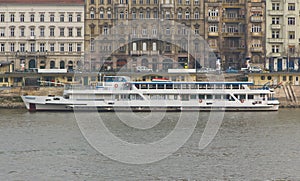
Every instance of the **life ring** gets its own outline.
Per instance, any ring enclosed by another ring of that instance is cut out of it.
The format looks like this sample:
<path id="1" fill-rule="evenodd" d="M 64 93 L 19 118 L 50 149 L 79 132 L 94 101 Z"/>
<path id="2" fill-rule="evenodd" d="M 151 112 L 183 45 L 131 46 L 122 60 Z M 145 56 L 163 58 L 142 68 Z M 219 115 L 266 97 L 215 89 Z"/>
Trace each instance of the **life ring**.
<path id="1" fill-rule="evenodd" d="M 114 87 L 117 88 L 118 88 L 118 84 L 115 84 Z"/>
<path id="2" fill-rule="evenodd" d="M 202 99 L 199 99 L 199 103 L 202 103 Z"/>
<path id="3" fill-rule="evenodd" d="M 244 100 L 242 99 L 239 101 L 242 103 L 244 103 Z"/>

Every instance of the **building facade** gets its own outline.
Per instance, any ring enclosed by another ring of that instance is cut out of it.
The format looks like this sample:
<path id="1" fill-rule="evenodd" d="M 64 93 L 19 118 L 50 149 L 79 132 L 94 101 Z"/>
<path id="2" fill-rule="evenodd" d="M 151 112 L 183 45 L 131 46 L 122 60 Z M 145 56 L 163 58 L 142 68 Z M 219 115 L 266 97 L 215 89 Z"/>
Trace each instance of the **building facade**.
<path id="1" fill-rule="evenodd" d="M 36 1 L 26 0 L 0 0 L 0 61 L 13 63 L 14 71 L 32 71 L 35 69 L 65 69 L 72 70 L 77 69 L 83 59 L 84 45 L 84 0 L 40 0 Z"/>
<path id="2" fill-rule="evenodd" d="M 300 1 L 298 0 L 271 0 L 267 1 L 266 12 L 266 39 L 267 37 L 266 46 L 266 53 L 267 57 L 266 66 L 270 71 L 300 71 L 299 67 L 300 61 L 300 48 L 299 44 L 300 36 L 299 32 L 300 24 L 299 14 L 300 6 L 299 7 Z"/>
<path id="3" fill-rule="evenodd" d="M 114 70 L 125 69 L 133 72 L 137 66 L 145 66 L 151 69 L 155 72 L 166 72 L 168 69 L 181 67 L 188 64 L 191 69 L 198 65 L 195 60 L 204 62 L 204 56 L 200 54 L 193 56 L 188 53 L 192 48 L 187 45 L 192 44 L 200 50 L 201 44 L 205 42 L 198 38 L 204 35 L 203 1 L 197 0 L 131 0 L 88 0 L 86 3 L 85 26 L 85 42 L 86 52 L 93 52 L 85 57 L 85 69 L 95 71 L 100 69 L 105 70 Z M 188 36 L 198 37 L 195 42 Z M 101 42 L 97 44 L 100 36 Z M 105 37 L 111 37 L 106 40 Z"/>
<path id="4" fill-rule="evenodd" d="M 205 0 L 205 38 L 214 51 L 221 59 L 223 68 L 233 67 L 238 69 L 245 66 L 246 61 L 249 60 L 253 64 L 263 66 L 265 58 L 264 37 L 264 29 L 265 25 L 264 21 L 265 1 L 261 0 Z"/>

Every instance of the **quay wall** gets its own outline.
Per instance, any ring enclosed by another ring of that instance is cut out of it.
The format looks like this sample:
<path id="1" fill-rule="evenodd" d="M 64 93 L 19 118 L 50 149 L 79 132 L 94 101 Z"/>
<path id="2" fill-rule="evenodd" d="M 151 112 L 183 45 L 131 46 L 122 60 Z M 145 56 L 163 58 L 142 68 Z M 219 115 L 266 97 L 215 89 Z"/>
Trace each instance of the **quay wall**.
<path id="1" fill-rule="evenodd" d="M 43 96 L 52 95 L 62 95 L 63 93 L 63 88 L 61 87 L 31 87 L 27 88 L 15 87 L 16 88 L 4 89 L 0 89 L 0 108 L 25 108 L 20 96 L 23 95 L 41 95 L 39 96 L 45 95 Z M 289 85 L 292 87 L 291 88 L 288 94 L 288 92 L 285 86 L 285 85 L 282 86 L 275 89 L 275 97 L 279 99 L 281 106 L 281 107 L 294 108 L 300 108 L 300 86 L 293 85 Z M 294 95 L 292 100 L 290 94 Z"/>

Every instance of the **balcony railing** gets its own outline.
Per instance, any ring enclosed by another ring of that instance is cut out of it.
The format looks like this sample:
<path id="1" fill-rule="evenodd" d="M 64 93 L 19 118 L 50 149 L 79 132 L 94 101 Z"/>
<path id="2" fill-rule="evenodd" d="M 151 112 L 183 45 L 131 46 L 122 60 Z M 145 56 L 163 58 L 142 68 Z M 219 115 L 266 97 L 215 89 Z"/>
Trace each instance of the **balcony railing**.
<path id="1" fill-rule="evenodd" d="M 282 38 L 268 38 L 268 42 L 271 43 L 283 43 L 284 41 L 284 39 Z"/>
<path id="2" fill-rule="evenodd" d="M 274 16 L 279 16 L 284 15 L 284 12 L 281 10 L 269 10 L 269 15 Z"/>

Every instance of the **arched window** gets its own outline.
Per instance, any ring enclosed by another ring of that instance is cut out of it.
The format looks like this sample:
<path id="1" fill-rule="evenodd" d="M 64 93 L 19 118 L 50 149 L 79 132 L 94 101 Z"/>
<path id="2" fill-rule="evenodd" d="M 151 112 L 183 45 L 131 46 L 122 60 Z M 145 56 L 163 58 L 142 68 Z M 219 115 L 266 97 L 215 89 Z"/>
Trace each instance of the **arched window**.
<path id="1" fill-rule="evenodd" d="M 65 62 L 64 61 L 60 61 L 60 69 L 65 69 Z"/>
<path id="2" fill-rule="evenodd" d="M 50 61 L 50 69 L 54 69 L 55 67 L 55 61 L 51 60 L 53 61 Z"/>

